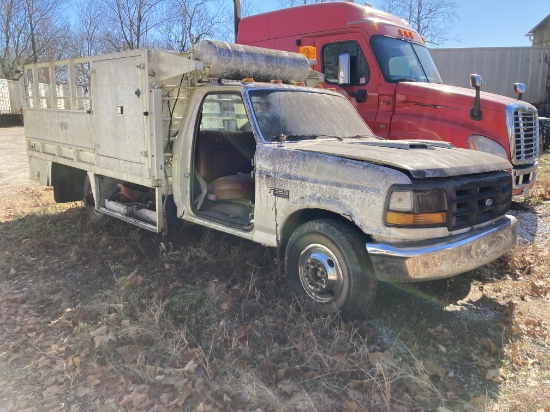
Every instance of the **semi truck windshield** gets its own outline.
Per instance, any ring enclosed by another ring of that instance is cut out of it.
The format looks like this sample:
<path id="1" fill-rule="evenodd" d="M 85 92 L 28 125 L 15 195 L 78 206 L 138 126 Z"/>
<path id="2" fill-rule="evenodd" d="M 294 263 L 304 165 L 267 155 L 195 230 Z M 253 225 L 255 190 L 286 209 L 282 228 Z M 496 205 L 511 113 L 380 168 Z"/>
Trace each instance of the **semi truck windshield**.
<path id="1" fill-rule="evenodd" d="M 421 45 L 393 38 L 380 36 L 372 38 L 371 44 L 377 60 L 386 81 L 390 82 L 411 81 L 433 83 L 443 83 L 436 67 L 427 49 Z"/>

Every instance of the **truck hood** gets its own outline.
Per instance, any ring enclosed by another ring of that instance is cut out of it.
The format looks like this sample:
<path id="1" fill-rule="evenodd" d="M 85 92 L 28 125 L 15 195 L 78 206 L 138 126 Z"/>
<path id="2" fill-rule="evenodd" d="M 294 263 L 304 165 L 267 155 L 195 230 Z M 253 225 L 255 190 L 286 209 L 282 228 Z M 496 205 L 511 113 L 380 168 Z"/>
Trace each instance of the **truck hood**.
<path id="1" fill-rule="evenodd" d="M 396 96 L 397 103 L 403 103 L 426 104 L 432 107 L 434 106 L 447 107 L 451 108 L 464 105 L 473 107 L 475 94 L 475 90 L 442 84 L 415 82 L 401 82 L 397 85 Z M 486 109 L 503 111 L 505 105 L 516 101 L 518 101 L 508 97 L 490 93 L 485 93 L 482 88 L 480 97 L 482 108 Z"/>
<path id="2" fill-rule="evenodd" d="M 418 179 L 447 177 L 511 169 L 511 164 L 503 158 L 486 153 L 470 150 L 454 148 L 451 144 L 444 142 L 420 140 L 403 140 L 397 141 L 369 139 L 350 139 L 342 141 L 305 141 L 285 144 L 287 149 L 313 152 L 350 159 L 369 162 L 394 168 L 407 172 L 414 178 Z"/>

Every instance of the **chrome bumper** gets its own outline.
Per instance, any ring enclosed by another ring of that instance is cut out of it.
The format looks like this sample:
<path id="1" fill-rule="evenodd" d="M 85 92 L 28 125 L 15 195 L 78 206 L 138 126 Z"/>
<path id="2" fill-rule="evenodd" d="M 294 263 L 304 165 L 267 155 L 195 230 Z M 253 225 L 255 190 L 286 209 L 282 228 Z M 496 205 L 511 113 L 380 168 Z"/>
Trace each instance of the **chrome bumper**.
<path id="1" fill-rule="evenodd" d="M 528 165 L 523 167 L 518 166 L 514 166 L 513 171 L 513 190 L 523 189 L 524 193 L 523 194 L 527 195 L 532 184 L 535 182 L 537 175 L 538 162 L 536 162 L 532 165 Z"/>
<path id="2" fill-rule="evenodd" d="M 410 282 L 432 280 L 450 277 L 476 268 L 488 263 L 509 251 L 516 245 L 517 235 L 517 220 L 512 216 L 506 215 L 490 225 L 479 228 L 469 232 L 443 239 L 438 239 L 394 245 L 367 243 L 366 247 L 376 275 L 380 280 L 400 282 Z"/>

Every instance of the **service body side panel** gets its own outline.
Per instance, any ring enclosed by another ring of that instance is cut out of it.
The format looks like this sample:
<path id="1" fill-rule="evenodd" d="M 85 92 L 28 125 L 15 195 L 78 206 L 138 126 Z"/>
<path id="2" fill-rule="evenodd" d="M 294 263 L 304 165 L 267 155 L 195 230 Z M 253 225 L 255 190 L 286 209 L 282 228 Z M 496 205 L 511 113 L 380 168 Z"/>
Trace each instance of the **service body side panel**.
<path id="1" fill-rule="evenodd" d="M 92 128 L 92 115 L 84 111 L 51 110 L 35 109 L 28 108 L 25 113 L 25 132 L 28 140 L 35 140 L 43 142 L 47 142 L 69 148 L 75 148 L 86 149 L 93 152 L 94 146 Z"/>

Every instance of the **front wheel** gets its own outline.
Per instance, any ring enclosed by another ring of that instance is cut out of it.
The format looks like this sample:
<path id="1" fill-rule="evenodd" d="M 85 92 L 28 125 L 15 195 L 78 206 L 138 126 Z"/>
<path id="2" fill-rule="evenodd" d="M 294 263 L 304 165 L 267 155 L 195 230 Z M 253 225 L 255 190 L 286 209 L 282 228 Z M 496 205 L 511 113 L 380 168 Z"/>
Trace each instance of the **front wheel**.
<path id="1" fill-rule="evenodd" d="M 299 295 L 304 295 L 311 299 L 317 306 L 325 310 L 339 310 L 344 319 L 355 319 L 366 315 L 375 298 L 377 289 L 377 280 L 373 273 L 372 267 L 367 255 L 364 235 L 358 230 L 352 226 L 336 220 L 325 219 L 308 222 L 300 226 L 291 237 L 286 249 L 285 260 L 285 268 L 288 279 L 294 292 Z"/>

